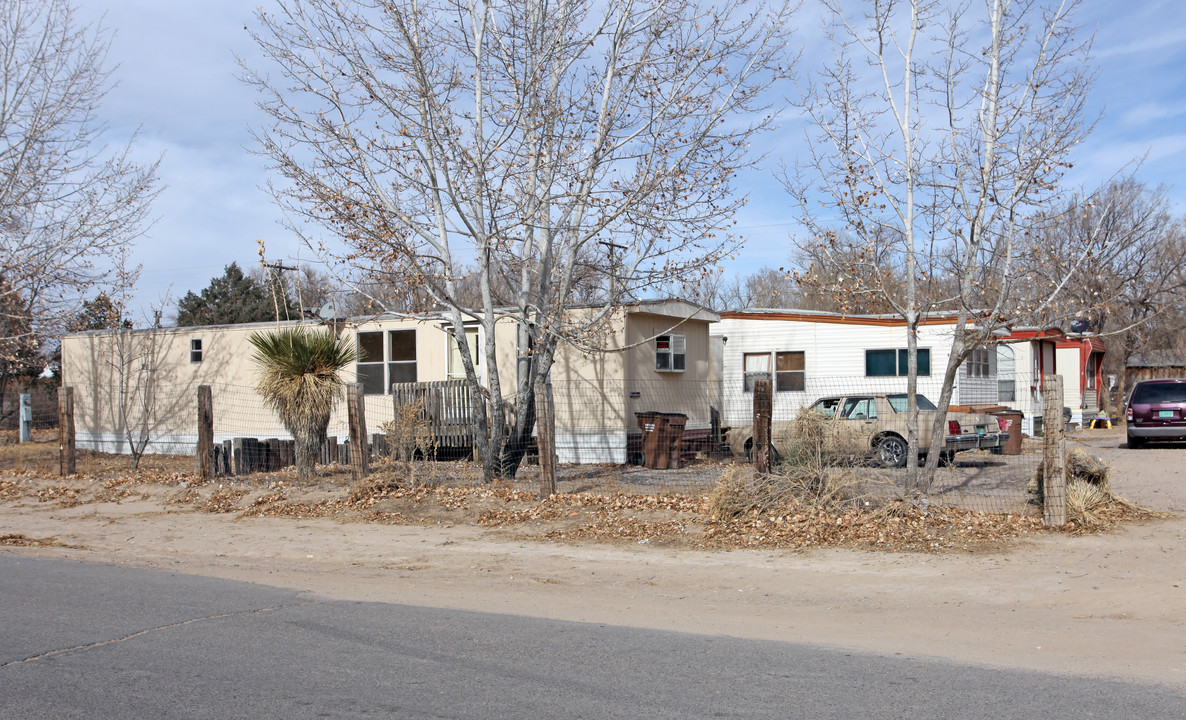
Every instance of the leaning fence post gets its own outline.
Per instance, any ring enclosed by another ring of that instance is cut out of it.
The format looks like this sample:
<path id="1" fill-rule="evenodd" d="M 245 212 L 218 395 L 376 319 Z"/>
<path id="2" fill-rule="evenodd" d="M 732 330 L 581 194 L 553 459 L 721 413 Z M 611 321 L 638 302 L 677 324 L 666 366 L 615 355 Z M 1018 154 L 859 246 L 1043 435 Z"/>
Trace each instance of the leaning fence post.
<path id="1" fill-rule="evenodd" d="M 557 491 L 555 468 L 556 463 L 555 440 L 555 428 L 551 390 L 551 385 L 545 382 L 537 382 L 535 388 L 536 421 L 537 431 L 537 445 L 540 469 L 540 495 L 541 499 L 555 495 Z"/>
<path id="2" fill-rule="evenodd" d="M 214 474 L 213 414 L 212 407 L 212 390 L 210 385 L 200 385 L 197 390 L 197 410 L 198 432 L 197 454 L 198 458 L 198 475 L 203 479 L 211 479 Z"/>
<path id="3" fill-rule="evenodd" d="M 76 474 L 76 447 L 74 413 L 74 389 L 70 387 L 59 388 L 59 425 L 60 443 L 59 447 L 60 463 L 60 476 Z"/>
<path id="4" fill-rule="evenodd" d="M 31 442 L 31 427 L 32 417 L 31 394 L 22 392 L 19 396 L 19 443 L 27 443 Z"/>
<path id="5" fill-rule="evenodd" d="M 755 471 L 761 474 L 767 474 L 770 470 L 771 422 L 772 412 L 772 397 L 771 384 L 769 380 L 755 380 L 753 390 L 753 459 Z"/>
<path id="6" fill-rule="evenodd" d="M 349 435 L 351 450 L 349 455 L 353 479 L 358 482 L 369 473 L 369 461 L 367 449 L 367 431 L 365 419 L 364 397 L 359 383 L 348 383 L 346 386 Z"/>
<path id="7" fill-rule="evenodd" d="M 1066 523 L 1066 486 L 1063 431 L 1063 377 L 1058 375 L 1045 375 L 1043 382 L 1043 493 L 1044 505 L 1043 524 L 1049 526 L 1060 526 Z"/>

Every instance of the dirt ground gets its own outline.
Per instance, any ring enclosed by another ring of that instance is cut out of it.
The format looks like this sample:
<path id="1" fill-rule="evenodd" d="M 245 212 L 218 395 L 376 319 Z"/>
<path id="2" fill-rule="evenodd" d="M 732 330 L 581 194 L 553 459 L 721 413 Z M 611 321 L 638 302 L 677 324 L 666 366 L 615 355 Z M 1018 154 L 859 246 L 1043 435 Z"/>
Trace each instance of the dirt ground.
<path id="1" fill-rule="evenodd" d="M 164 569 L 292 588 L 336 599 L 389 602 L 825 645 L 888 654 L 924 655 L 982 664 L 1163 683 L 1186 690 L 1186 569 L 1182 561 L 1186 523 L 1186 442 L 1128 451 L 1121 430 L 1076 432 L 1070 442 L 1113 464 L 1112 488 L 1126 499 L 1175 517 L 1128 524 L 1107 533 L 1051 533 L 1016 524 L 1018 538 L 995 543 L 947 543 L 943 552 L 898 552 L 844 548 L 714 549 L 702 542 L 666 542 L 652 525 L 678 521 L 687 508 L 630 508 L 630 519 L 612 543 L 565 536 L 567 519 L 601 516 L 601 507 L 560 506 L 517 524 L 471 524 L 447 507 L 404 495 L 375 497 L 372 522 L 348 522 L 312 511 L 319 496 L 332 497 L 330 489 L 309 487 L 277 516 L 261 517 L 285 486 L 197 491 L 176 481 L 141 484 L 91 480 L 89 488 L 51 478 L 0 478 L 0 552 L 36 554 Z M 491 497 L 464 500 L 487 514 L 497 505 Z M 547 519 L 547 534 L 533 524 Z"/>

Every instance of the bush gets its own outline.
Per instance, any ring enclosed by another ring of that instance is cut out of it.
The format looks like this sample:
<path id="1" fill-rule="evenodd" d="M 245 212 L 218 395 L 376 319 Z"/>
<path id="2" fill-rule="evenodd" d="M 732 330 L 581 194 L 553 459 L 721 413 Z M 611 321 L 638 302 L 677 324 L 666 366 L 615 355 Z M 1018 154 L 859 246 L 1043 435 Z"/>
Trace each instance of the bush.
<path id="1" fill-rule="evenodd" d="M 855 469 L 866 463 L 864 457 L 843 448 L 852 447 L 828 429 L 834 425 L 819 412 L 805 411 L 800 413 L 791 424 L 791 453 L 781 456 L 769 475 L 757 475 L 749 465 L 734 465 L 727 468 L 709 498 L 708 513 L 715 520 L 729 520 L 751 513 L 763 514 L 802 504 L 817 508 L 841 508 L 853 506 L 861 494 L 864 479 Z"/>
<path id="2" fill-rule="evenodd" d="M 424 411 L 424 400 L 419 399 L 397 405 L 395 409 L 395 416 L 392 421 L 381 424 L 380 428 L 385 434 L 389 450 L 394 457 L 403 463 L 405 475 L 412 479 L 413 473 L 412 461 L 418 454 L 425 459 L 436 454 L 436 439 L 431 422 Z"/>

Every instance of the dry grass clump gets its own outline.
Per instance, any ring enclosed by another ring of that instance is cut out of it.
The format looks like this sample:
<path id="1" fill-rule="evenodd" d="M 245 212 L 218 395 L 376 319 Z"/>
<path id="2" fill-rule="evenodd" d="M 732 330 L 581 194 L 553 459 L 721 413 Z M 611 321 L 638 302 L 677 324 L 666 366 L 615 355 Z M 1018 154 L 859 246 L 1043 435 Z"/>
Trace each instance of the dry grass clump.
<path id="1" fill-rule="evenodd" d="M 856 469 L 864 459 L 853 455 L 849 449 L 853 445 L 829 430 L 833 425 L 821 412 L 805 411 L 798 414 L 790 427 L 790 453 L 784 454 L 769 475 L 757 475 L 747 466 L 734 465 L 726 468 L 708 499 L 708 516 L 717 521 L 726 521 L 750 514 L 764 514 L 802 505 L 813 508 L 839 509 L 853 506 L 861 494 L 862 480 Z"/>
<path id="2" fill-rule="evenodd" d="M 1064 459 L 1066 474 L 1066 506 L 1068 525 L 1075 529 L 1100 529 L 1110 527 L 1125 519 L 1158 517 L 1158 513 L 1130 502 L 1112 492 L 1110 485 L 1111 465 L 1099 458 L 1093 457 L 1077 447 L 1067 452 Z M 1027 489 L 1034 496 L 1038 504 L 1044 503 L 1044 466 L 1039 466 Z"/>
<path id="3" fill-rule="evenodd" d="M 351 485 L 347 497 L 349 502 L 359 502 L 389 494 L 396 491 L 428 486 L 430 483 L 424 482 L 425 476 L 418 476 L 413 472 L 406 469 L 401 465 L 389 465 L 375 470 L 365 477 Z"/>
<path id="4" fill-rule="evenodd" d="M 737 464 L 725 468 L 720 479 L 708 497 L 706 514 L 714 520 L 727 521 L 751 514 L 767 514 L 792 504 L 796 498 L 793 485 L 786 477 L 780 474 L 761 475 L 753 471 L 751 467 Z"/>

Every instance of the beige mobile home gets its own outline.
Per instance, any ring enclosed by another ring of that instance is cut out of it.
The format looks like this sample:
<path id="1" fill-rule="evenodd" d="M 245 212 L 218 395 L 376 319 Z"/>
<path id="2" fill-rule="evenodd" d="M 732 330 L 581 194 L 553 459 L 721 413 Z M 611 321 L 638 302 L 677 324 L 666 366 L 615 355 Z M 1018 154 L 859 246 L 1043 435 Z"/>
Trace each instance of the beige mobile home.
<path id="1" fill-rule="evenodd" d="M 279 420 L 254 392 L 256 372 L 248 339 L 253 333 L 277 328 L 277 323 L 254 324 L 125 331 L 93 331 L 68 335 L 62 340 L 63 385 L 74 388 L 78 447 L 111 452 L 127 452 L 127 428 L 148 438 L 147 452 L 193 453 L 197 440 L 196 393 L 200 384 L 213 387 L 215 442 L 237 437 L 288 438 Z M 718 316 L 702 308 L 676 300 L 639 302 L 612 312 L 598 337 L 560 344 L 551 378 L 556 408 L 557 450 L 562 462 L 626 462 L 628 436 L 637 431 L 636 411 L 680 412 L 686 414 L 691 430 L 709 427 L 708 377 L 708 327 Z M 339 331 L 355 340 L 359 362 L 342 372 L 343 380 L 362 384 L 368 426 L 373 433 L 394 415 L 391 385 L 463 378 L 461 358 L 448 321 L 441 313 L 414 317 L 381 316 L 353 319 L 339 325 Z M 505 395 L 515 393 L 516 332 L 511 318 L 496 324 L 499 374 Z M 343 402 L 331 420 L 329 434 L 344 437 L 347 433 Z M 466 330 L 471 348 L 485 341 L 480 328 Z M 474 357 L 479 379 L 489 377 L 480 357 Z M 576 307 L 570 313 L 593 313 L 594 309 Z"/>

